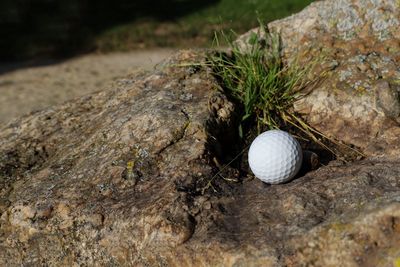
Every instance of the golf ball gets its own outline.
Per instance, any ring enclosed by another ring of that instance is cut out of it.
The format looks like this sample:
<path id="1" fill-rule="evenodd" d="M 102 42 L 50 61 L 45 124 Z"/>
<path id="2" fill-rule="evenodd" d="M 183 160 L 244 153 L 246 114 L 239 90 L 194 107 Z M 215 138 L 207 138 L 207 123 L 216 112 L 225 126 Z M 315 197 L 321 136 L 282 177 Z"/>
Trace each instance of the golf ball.
<path id="1" fill-rule="evenodd" d="M 272 184 L 277 184 L 286 182 L 293 178 L 298 172 L 302 163 L 303 156 L 301 147 L 297 140 L 288 133 L 280 130 L 271 130 L 263 133 L 256 137 L 256 139 L 251 144 L 248 155 L 248 161 L 251 169 L 255 176 L 264 182 Z"/>

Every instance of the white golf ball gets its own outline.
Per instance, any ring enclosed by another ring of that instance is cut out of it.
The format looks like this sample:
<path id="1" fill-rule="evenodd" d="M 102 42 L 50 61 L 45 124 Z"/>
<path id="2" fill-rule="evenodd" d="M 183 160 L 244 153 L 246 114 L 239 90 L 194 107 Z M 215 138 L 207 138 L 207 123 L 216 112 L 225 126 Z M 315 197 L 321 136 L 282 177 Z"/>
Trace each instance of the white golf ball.
<path id="1" fill-rule="evenodd" d="M 264 182 L 272 184 L 277 184 L 286 182 L 293 178 L 298 172 L 301 166 L 303 157 L 301 146 L 297 140 L 288 133 L 280 130 L 271 130 L 263 133 L 256 137 L 256 139 L 251 144 L 248 155 L 248 161 L 251 169 L 255 176 Z"/>

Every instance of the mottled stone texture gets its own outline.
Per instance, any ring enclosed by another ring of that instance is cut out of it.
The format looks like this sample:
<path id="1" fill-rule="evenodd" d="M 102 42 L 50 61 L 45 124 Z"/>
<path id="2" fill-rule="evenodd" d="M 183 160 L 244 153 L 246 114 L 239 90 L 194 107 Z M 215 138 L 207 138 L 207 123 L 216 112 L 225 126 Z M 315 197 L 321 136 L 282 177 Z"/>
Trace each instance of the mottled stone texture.
<path id="1" fill-rule="evenodd" d="M 217 177 L 218 161 L 225 162 L 234 156 L 237 144 L 235 106 L 218 90 L 219 86 L 207 68 L 191 64 L 204 62 L 204 53 L 183 51 L 161 65 L 154 72 L 140 74 L 118 81 L 113 89 L 88 96 L 20 118 L 0 130 L 0 266 L 297 266 L 393 266 L 400 261 L 400 201 L 399 116 L 398 92 L 399 52 L 398 29 L 399 1 L 338 1 L 317 1 L 299 14 L 270 24 L 271 29 L 281 30 L 284 56 L 289 62 L 298 56 L 305 61 L 323 54 L 322 75 L 317 69 L 314 75 L 320 80 L 296 106 L 314 126 L 332 136 L 359 146 L 370 157 L 350 163 L 333 161 L 286 184 L 269 186 L 249 175 L 240 175 L 235 169 L 227 168 Z"/>
<path id="2" fill-rule="evenodd" d="M 55 108 L 43 111 L 24 117 L 2 129 L 0 135 L 0 212 L 1 216 L 0 245 L 0 265 L 5 266 L 24 264 L 40 265 L 46 262 L 53 264 L 69 266 L 73 263 L 82 264 L 150 264 L 177 261 L 170 258 L 171 249 L 178 247 L 190 239 L 196 228 L 195 218 L 185 207 L 185 197 L 176 189 L 180 180 L 191 181 L 210 177 L 212 168 L 208 163 L 208 148 L 209 140 L 219 127 L 228 131 L 232 117 L 233 105 L 217 91 L 218 87 L 208 71 L 192 67 L 182 67 L 178 65 L 201 61 L 202 57 L 189 52 L 183 52 L 152 73 L 121 80 L 115 85 L 115 89 L 84 97 Z"/>

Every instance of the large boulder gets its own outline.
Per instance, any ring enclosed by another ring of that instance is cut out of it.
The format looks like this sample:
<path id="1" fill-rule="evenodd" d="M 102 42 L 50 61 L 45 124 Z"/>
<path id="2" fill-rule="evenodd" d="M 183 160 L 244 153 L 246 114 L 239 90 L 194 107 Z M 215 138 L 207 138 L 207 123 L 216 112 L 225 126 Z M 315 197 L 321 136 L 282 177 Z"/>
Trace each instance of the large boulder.
<path id="1" fill-rule="evenodd" d="M 380 52 L 374 69 L 366 71 L 365 77 L 379 71 L 384 74 L 373 87 L 375 103 L 370 93 L 358 94 L 353 92 L 347 82 L 358 77 L 364 81 L 361 69 L 348 75 L 341 85 L 338 81 L 345 66 L 351 66 L 355 47 L 347 34 L 341 34 L 343 14 L 351 14 L 351 18 L 361 17 L 368 26 L 382 13 L 394 23 L 399 17 L 397 1 L 337 1 L 316 2 L 299 14 L 271 24 L 271 28 L 282 29 L 284 55 L 289 60 L 303 54 L 305 59 L 319 55 L 323 37 L 336 40 L 330 49 L 338 53 L 327 54 L 326 59 L 334 56 L 334 66 L 296 107 L 303 112 L 314 126 L 338 139 L 359 146 L 370 157 L 349 163 L 333 161 L 286 184 L 268 185 L 231 167 L 224 168 L 223 164 L 230 161 L 238 152 L 236 131 L 237 121 L 234 104 L 221 92 L 218 84 L 204 64 L 204 53 L 183 51 L 159 66 L 154 72 L 138 74 L 118 81 L 112 89 L 88 96 L 14 120 L 0 131 L 0 266 L 68 266 L 72 265 L 129 266 L 391 266 L 400 262 L 400 161 L 397 156 L 397 91 L 394 81 L 397 69 L 396 52 Z M 395 27 L 384 37 L 396 44 Z M 383 36 L 375 35 L 372 27 L 367 37 L 376 40 Z M 289 33 L 290 29 L 300 40 L 296 46 Z M 365 57 L 366 66 L 373 60 L 375 53 Z M 338 23 L 335 27 L 327 22 L 336 16 Z M 393 67 L 388 73 L 380 60 Z M 366 131 L 367 119 L 374 130 Z M 382 127 L 376 136 L 376 127 Z"/>
<path id="2" fill-rule="evenodd" d="M 212 175 L 212 167 L 208 162 L 208 146 L 216 142 L 221 132 L 229 130 L 233 106 L 219 91 L 216 83 L 208 71 L 192 68 L 160 66 L 160 70 L 153 73 L 119 80 L 114 89 L 81 98 L 63 105 L 26 116 L 2 129 L 0 135 L 0 206 L 1 220 L 0 265 L 5 266 L 28 264 L 40 265 L 46 262 L 51 265 L 131 263 L 147 263 L 151 265 L 164 261 L 177 264 L 172 248 L 179 248 L 193 236 L 196 228 L 196 220 L 190 209 L 202 207 L 207 199 L 195 202 L 186 196 L 186 188 L 202 179 L 206 181 Z M 169 60 L 168 65 L 177 65 L 195 61 L 200 62 L 202 58 L 188 52 L 184 52 Z M 185 253 L 187 258 L 192 253 Z"/>

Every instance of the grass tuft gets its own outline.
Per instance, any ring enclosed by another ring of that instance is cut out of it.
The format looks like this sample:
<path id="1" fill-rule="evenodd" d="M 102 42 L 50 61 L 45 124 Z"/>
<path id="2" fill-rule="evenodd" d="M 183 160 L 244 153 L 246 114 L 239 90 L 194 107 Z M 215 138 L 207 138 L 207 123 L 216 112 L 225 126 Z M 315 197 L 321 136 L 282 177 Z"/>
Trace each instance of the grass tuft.
<path id="1" fill-rule="evenodd" d="M 305 88 L 315 82 L 307 78 L 310 71 L 323 59 L 318 59 L 305 66 L 301 67 L 295 61 L 285 65 L 281 57 L 281 44 L 279 35 L 272 33 L 260 22 L 259 32 L 253 32 L 248 39 L 245 50 L 242 44 L 236 41 L 237 35 L 233 32 L 217 34 L 214 42 L 218 47 L 221 42 L 229 44 L 229 53 L 216 53 L 209 58 L 209 63 L 213 69 L 215 75 L 220 81 L 226 92 L 238 103 L 242 106 L 240 118 L 239 134 L 242 139 L 246 138 L 245 134 L 255 127 L 258 133 L 272 129 L 283 129 L 288 130 L 305 140 L 314 142 L 338 157 L 338 151 L 330 145 L 344 146 L 337 141 L 324 135 L 306 122 L 301 115 L 294 111 L 293 104 L 303 96 Z M 359 154 L 356 150 L 346 146 Z"/>
<path id="2" fill-rule="evenodd" d="M 243 108 L 243 113 L 241 117 L 240 132 L 241 137 L 243 137 L 243 127 L 247 122 L 256 121 L 258 132 L 266 128 L 270 129 L 279 128 L 281 121 L 286 119 L 290 113 L 288 111 L 299 96 L 294 89 L 300 85 L 301 81 L 302 73 L 296 69 L 290 68 L 283 64 L 280 55 L 280 46 L 279 37 L 266 31 L 266 28 L 262 27 L 260 29 L 267 38 L 265 40 L 259 38 L 259 34 L 253 33 L 249 39 L 249 51 L 243 52 L 239 44 L 230 40 L 226 34 L 222 34 L 226 43 L 230 44 L 231 54 L 228 58 L 223 52 L 211 57 L 211 65 L 214 66 L 215 75 L 220 79 L 226 90 L 235 100 L 242 104 Z M 218 36 L 215 42 L 219 45 Z"/>

